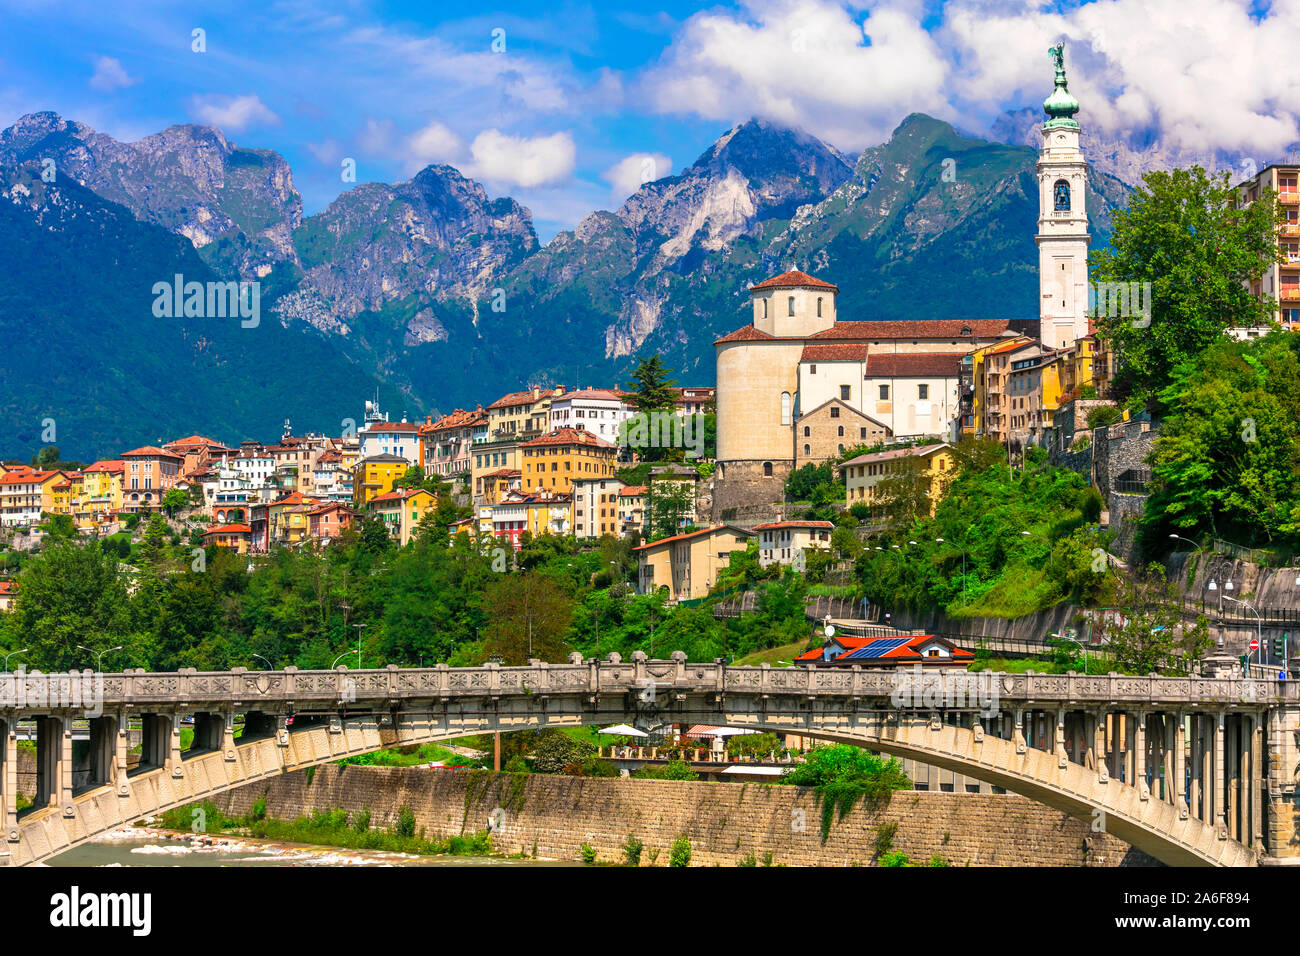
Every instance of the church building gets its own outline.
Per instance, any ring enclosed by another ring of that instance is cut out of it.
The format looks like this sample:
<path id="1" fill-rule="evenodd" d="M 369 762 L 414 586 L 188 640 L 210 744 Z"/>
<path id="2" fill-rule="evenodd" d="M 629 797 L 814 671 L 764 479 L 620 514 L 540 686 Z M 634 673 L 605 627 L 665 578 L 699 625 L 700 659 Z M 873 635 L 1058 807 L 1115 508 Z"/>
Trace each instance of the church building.
<path id="1" fill-rule="evenodd" d="M 1088 225 L 1084 201 L 1087 166 L 1079 146 L 1078 102 L 1067 90 L 1061 46 L 1051 49 L 1057 65 L 1055 88 L 1043 105 L 1047 114 L 1037 171 L 1041 205 L 1036 238 L 1040 253 L 1040 315 L 1038 320 L 980 319 L 923 319 L 904 321 L 865 321 L 837 316 L 838 286 L 798 270 L 787 271 L 750 287 L 751 322 L 716 341 L 717 465 L 714 474 L 713 519 L 745 520 L 740 508 L 780 501 L 786 476 L 804 463 L 830 461 L 855 445 L 933 436 L 944 441 L 960 411 L 960 370 L 963 355 L 1029 333 L 1050 350 L 1065 349 L 1088 334 Z"/>

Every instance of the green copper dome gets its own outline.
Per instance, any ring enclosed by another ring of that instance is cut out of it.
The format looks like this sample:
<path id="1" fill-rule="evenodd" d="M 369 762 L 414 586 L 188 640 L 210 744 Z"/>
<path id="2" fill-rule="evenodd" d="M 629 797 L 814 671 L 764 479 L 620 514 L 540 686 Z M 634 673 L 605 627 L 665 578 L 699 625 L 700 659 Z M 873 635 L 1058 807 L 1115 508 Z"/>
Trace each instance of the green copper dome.
<path id="1" fill-rule="evenodd" d="M 1056 64 L 1055 87 L 1050 96 L 1044 101 L 1043 108 L 1050 118 L 1044 125 L 1044 129 L 1065 128 L 1079 130 L 1079 124 L 1073 118 L 1080 108 L 1079 101 L 1068 92 L 1063 53 L 1063 43 L 1048 49 Z"/>

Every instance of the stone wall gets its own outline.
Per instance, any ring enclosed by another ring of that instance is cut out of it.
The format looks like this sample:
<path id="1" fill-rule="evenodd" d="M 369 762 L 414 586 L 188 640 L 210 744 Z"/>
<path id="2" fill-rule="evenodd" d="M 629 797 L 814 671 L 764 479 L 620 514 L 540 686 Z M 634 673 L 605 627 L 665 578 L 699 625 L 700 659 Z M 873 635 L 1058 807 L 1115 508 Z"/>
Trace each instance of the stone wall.
<path id="1" fill-rule="evenodd" d="M 732 509 L 769 505 L 783 501 L 785 482 L 793 467 L 793 459 L 773 459 L 768 461 L 746 460 L 718 461 L 713 476 L 713 523 L 728 521 L 721 516 Z M 773 472 L 771 476 L 764 475 L 764 466 L 771 463 Z"/>
<path id="2" fill-rule="evenodd" d="M 428 836 L 452 836 L 486 828 L 496 809 L 501 822 L 497 850 L 576 861 L 584 841 L 596 849 L 599 859 L 621 861 L 621 848 L 630 833 L 645 843 L 641 864 L 666 865 L 672 841 L 684 833 L 693 845 L 692 865 L 732 865 L 751 852 L 760 862 L 769 851 L 775 864 L 835 866 L 870 863 L 881 825 L 897 824 L 891 847 L 920 862 L 938 854 L 954 865 L 1116 866 L 1153 864 L 1151 858 L 1109 835 L 1091 832 L 1088 824 L 1018 795 L 900 791 L 887 808 L 873 813 L 859 806 L 833 823 L 825 845 L 820 838 L 821 811 L 815 790 L 758 784 L 659 781 L 500 774 L 486 772 L 328 765 L 259 782 L 214 797 L 224 812 L 242 816 L 265 793 L 269 815 L 289 819 L 320 809 L 371 810 L 373 827 L 390 827 L 402 807 L 410 807 Z"/>

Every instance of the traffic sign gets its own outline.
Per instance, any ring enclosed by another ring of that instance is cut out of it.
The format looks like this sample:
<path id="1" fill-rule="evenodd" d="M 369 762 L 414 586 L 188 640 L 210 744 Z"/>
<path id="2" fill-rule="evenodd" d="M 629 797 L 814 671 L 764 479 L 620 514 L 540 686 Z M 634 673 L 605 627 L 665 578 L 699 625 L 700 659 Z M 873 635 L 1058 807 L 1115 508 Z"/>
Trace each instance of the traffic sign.
<path id="1" fill-rule="evenodd" d="M 1259 642 L 1255 639 L 1251 639 L 1249 646 L 1251 651 L 1256 651 L 1259 647 Z"/>

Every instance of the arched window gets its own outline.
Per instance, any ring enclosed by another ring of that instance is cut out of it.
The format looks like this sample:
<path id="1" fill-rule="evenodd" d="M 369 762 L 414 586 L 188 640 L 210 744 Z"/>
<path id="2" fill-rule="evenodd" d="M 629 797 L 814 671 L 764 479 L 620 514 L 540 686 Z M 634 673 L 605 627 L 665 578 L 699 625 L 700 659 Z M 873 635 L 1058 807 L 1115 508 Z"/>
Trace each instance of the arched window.
<path id="1" fill-rule="evenodd" d="M 818 317 L 822 317 L 822 297 L 817 297 L 817 309 L 816 313 Z"/>
<path id="2" fill-rule="evenodd" d="M 810 426 L 805 426 L 803 431 L 804 437 L 810 437 Z"/>
<path id="3" fill-rule="evenodd" d="M 795 316 L 795 296 L 788 296 L 788 316 Z"/>
<path id="4" fill-rule="evenodd" d="M 844 426 L 838 426 L 838 433 L 837 437 L 844 437 Z"/>
<path id="5" fill-rule="evenodd" d="M 773 477 L 773 466 L 771 462 L 764 462 L 763 469 L 764 477 Z"/>
<path id="6" fill-rule="evenodd" d="M 838 447 L 838 454 L 842 455 L 844 453 L 845 449 L 843 444 L 839 444 Z"/>
<path id="7" fill-rule="evenodd" d="M 791 396 L 789 392 L 783 392 L 781 396 L 781 425 L 787 425 L 791 424 Z"/>
<path id="8" fill-rule="evenodd" d="M 762 299 L 763 313 L 763 318 L 768 318 L 768 303 L 767 299 Z"/>
<path id="9" fill-rule="evenodd" d="M 810 445 L 805 443 L 804 448 L 804 453 L 806 456 L 810 455 Z"/>
<path id="10" fill-rule="evenodd" d="M 1068 182 L 1062 179 L 1057 181 L 1054 185 L 1053 190 L 1055 211 L 1070 211 L 1070 187 Z"/>

